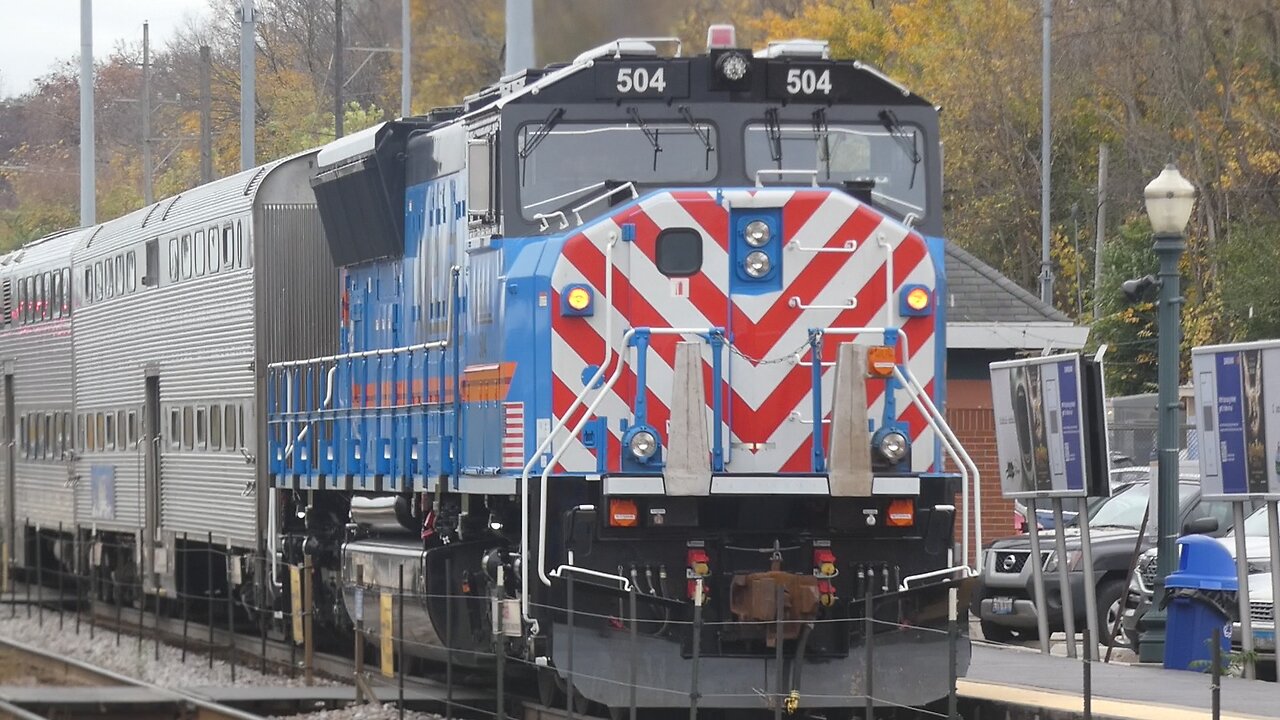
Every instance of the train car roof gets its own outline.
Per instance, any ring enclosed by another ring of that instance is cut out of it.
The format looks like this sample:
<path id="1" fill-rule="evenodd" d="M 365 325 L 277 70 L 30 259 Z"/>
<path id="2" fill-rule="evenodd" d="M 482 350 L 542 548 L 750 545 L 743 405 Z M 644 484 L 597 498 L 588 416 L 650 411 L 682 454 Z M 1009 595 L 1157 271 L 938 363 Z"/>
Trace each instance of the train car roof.
<path id="1" fill-rule="evenodd" d="M 77 261 L 109 253 L 136 242 L 142 238 L 150 239 L 191 228 L 199 223 L 251 212 L 259 191 L 268 175 L 281 166 L 314 155 L 315 150 L 308 151 L 277 160 L 195 187 L 101 224 L 101 230 L 76 249 L 74 254 Z"/>
<path id="2" fill-rule="evenodd" d="M 95 225 L 84 228 L 75 228 L 59 231 L 25 244 L 19 248 L 4 254 L 0 254 L 0 275 L 5 277 L 22 276 L 36 269 L 43 269 L 52 265 L 69 265 L 74 250 L 96 232 L 100 226 Z"/>

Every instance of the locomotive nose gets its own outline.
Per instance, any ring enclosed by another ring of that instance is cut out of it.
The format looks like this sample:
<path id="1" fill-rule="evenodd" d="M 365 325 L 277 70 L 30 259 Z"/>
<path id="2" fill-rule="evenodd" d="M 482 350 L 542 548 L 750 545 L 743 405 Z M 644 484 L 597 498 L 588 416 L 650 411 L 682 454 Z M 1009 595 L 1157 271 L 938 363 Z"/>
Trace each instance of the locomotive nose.
<path id="1" fill-rule="evenodd" d="M 607 338 L 629 330 L 631 386 L 613 389 L 597 408 L 626 419 L 616 436 L 619 463 L 633 471 L 657 471 L 688 426 L 688 396 L 707 409 L 712 470 L 743 473 L 820 472 L 827 465 L 835 367 L 839 346 L 848 343 L 920 348 L 931 341 L 934 273 L 923 238 L 848 194 L 827 188 L 761 188 L 654 192 L 620 208 L 565 241 L 560 269 L 552 282 L 558 292 L 553 362 L 566 387 L 579 387 L 593 376 Z M 899 415 L 892 394 L 868 386 L 867 408 L 878 427 Z M 911 462 L 909 447 L 918 445 L 922 428 L 904 429 L 886 439 L 895 449 L 892 464 Z M 920 358 L 926 383 L 932 379 L 932 364 L 927 353 Z M 681 366 L 680 344 L 693 356 L 688 367 Z M 904 327 L 901 343 L 882 329 Z M 570 396 L 556 406 L 556 415 L 569 410 Z M 604 267 L 614 266 L 611 290 Z"/>

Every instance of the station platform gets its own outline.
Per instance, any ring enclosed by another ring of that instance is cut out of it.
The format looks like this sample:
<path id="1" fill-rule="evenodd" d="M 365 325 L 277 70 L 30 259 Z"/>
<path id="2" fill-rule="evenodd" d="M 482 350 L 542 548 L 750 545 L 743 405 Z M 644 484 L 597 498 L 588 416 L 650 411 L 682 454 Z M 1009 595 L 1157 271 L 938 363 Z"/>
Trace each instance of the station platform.
<path id="1" fill-rule="evenodd" d="M 975 643 L 968 675 L 957 683 L 962 706 L 979 709 L 977 716 L 988 717 L 981 709 L 990 707 L 1011 713 L 992 717 L 1034 717 L 1063 720 L 1083 717 L 1083 664 L 1080 660 L 1045 655 L 1033 649 Z M 1128 720 L 1202 720 L 1211 716 L 1211 676 L 1207 673 L 1169 670 L 1153 666 L 1098 662 L 1092 664 L 1092 716 Z M 1280 717 L 1280 687 L 1275 683 L 1223 676 L 1221 687 L 1221 717 L 1227 720 L 1245 720 Z"/>

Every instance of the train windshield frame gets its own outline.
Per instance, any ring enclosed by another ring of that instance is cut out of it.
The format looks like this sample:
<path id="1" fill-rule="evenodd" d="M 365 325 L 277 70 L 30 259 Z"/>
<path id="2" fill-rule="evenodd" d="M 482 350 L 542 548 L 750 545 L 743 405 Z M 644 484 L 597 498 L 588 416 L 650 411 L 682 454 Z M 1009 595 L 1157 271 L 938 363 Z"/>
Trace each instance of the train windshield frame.
<path id="1" fill-rule="evenodd" d="M 819 184 L 853 183 L 870 185 L 872 196 L 878 204 L 902 216 L 909 214 L 923 216 L 928 209 L 924 134 L 922 129 L 911 124 L 883 124 L 844 121 L 800 123 L 785 120 L 780 122 L 772 115 L 746 125 L 743 136 L 746 177 L 768 184 L 780 182 L 791 184 L 808 181 L 794 176 L 774 174 L 770 171 L 815 172 Z"/>
<path id="2" fill-rule="evenodd" d="M 567 210 L 604 193 L 618 184 L 632 182 L 638 187 L 697 185 L 712 183 L 719 175 L 718 141 L 716 125 L 702 120 L 647 119 L 636 111 L 629 120 L 559 121 L 554 113 L 544 121 L 523 124 L 516 133 L 520 209 L 524 220 L 534 220 L 539 216 Z"/>

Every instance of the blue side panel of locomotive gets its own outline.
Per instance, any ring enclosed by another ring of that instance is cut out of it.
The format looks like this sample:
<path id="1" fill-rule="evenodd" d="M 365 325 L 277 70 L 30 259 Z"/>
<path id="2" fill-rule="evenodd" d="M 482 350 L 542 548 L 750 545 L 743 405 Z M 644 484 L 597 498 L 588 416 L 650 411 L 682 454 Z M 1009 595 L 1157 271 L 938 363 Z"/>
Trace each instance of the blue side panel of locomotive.
<path id="1" fill-rule="evenodd" d="M 268 382 L 269 439 L 272 471 L 281 487 L 370 491 L 395 491 L 433 487 L 436 477 L 455 474 L 465 457 L 455 462 L 453 438 L 459 434 L 456 419 L 466 417 L 453 383 L 464 358 L 481 362 L 497 350 L 496 342 L 481 343 L 467 356 L 461 338 L 486 336 L 474 328 L 480 317 L 469 314 L 465 273 L 453 274 L 465 236 L 465 209 L 458 173 L 410 187 L 405 194 L 405 244 L 403 257 L 367 262 L 342 270 L 346 321 L 337 358 L 311 360 L 269 374 Z M 494 261 L 480 266 L 493 278 L 488 289 L 496 300 L 498 255 Z M 447 339 L 450 347 L 431 346 Z M 496 325 L 500 317 L 487 319 Z"/>

